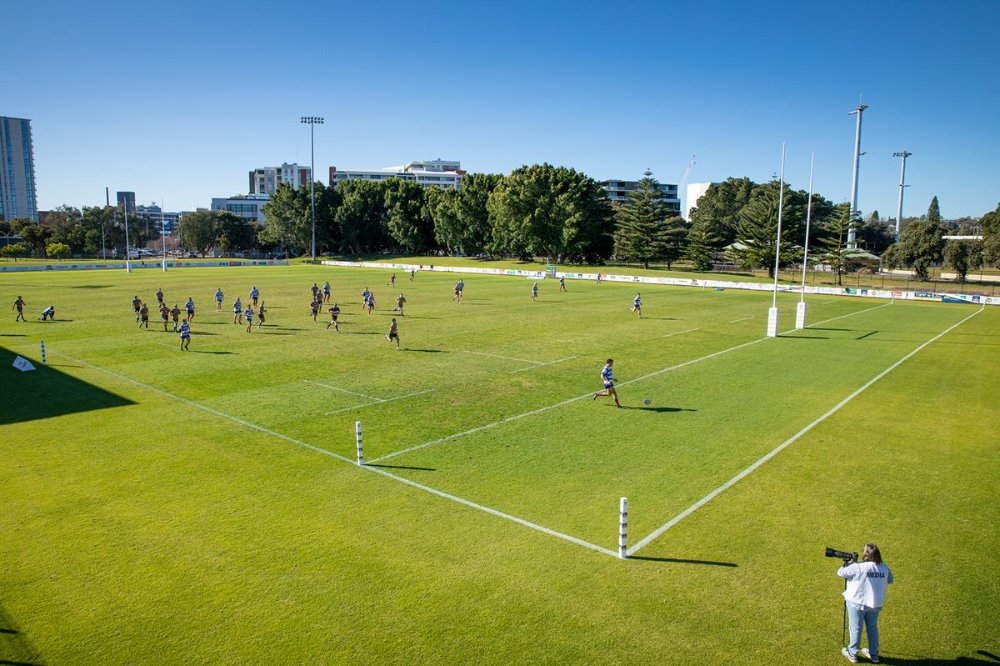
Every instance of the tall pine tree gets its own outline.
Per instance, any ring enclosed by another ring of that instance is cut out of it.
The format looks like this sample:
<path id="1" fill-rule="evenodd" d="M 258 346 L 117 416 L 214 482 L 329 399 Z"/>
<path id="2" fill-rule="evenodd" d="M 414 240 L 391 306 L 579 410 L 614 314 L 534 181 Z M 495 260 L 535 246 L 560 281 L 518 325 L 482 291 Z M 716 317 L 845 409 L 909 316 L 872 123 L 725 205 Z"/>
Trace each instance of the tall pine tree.
<path id="1" fill-rule="evenodd" d="M 651 173 L 646 171 L 634 190 L 628 193 L 627 202 L 616 209 L 616 229 L 614 234 L 615 256 L 621 260 L 639 262 L 646 269 L 651 261 L 665 261 L 668 266 L 682 255 L 685 231 L 683 219 L 669 215 L 669 210 L 662 199 L 663 195 Z"/>

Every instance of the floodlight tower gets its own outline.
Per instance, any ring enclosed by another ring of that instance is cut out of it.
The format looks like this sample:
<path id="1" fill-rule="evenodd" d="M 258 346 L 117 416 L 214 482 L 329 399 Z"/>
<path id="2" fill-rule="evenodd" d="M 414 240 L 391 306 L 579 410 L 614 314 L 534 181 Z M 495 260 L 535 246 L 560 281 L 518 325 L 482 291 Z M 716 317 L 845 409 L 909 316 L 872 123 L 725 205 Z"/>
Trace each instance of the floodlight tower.
<path id="1" fill-rule="evenodd" d="M 901 157 L 901 171 L 897 215 L 895 231 L 895 239 L 897 243 L 900 237 L 903 202 L 903 195 L 905 186 L 905 169 L 906 159 L 913 154 L 909 152 L 905 151 L 893 153 L 893 157 Z"/>
<path id="2" fill-rule="evenodd" d="M 851 203 L 850 218 L 847 243 L 849 249 L 856 249 L 856 231 L 854 227 L 854 221 L 858 215 L 857 190 L 859 175 L 860 158 L 861 154 L 860 150 L 862 117 L 863 112 L 869 106 L 859 103 L 855 110 L 849 113 L 849 115 L 857 115 L 856 132 L 851 193 Z"/>
<path id="3" fill-rule="evenodd" d="M 310 175 L 311 195 L 312 231 L 312 245 L 311 249 L 312 261 L 316 262 L 316 226 L 315 205 L 314 188 L 315 178 L 314 155 L 314 130 L 315 124 L 324 124 L 324 118 L 313 116 L 304 116 L 300 118 L 300 123 L 310 125 L 311 143 L 311 171 Z"/>

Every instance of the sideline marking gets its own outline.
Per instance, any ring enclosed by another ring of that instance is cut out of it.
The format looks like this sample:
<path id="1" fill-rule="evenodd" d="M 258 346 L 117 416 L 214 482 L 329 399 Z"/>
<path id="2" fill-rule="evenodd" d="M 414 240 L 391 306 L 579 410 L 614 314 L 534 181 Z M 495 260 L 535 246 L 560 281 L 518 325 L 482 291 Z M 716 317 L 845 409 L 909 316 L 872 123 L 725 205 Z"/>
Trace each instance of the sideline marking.
<path id="1" fill-rule="evenodd" d="M 433 391 L 436 389 L 429 389 L 412 393 L 387 399 L 379 399 L 373 402 L 365 403 L 335 410 L 325 413 L 324 416 L 328 416 L 350 410 L 357 409 L 373 405 L 386 403 L 411 397 L 428 393 Z"/>
<path id="2" fill-rule="evenodd" d="M 535 365 L 539 365 L 538 362 L 530 360 L 487 353 L 474 351 L 464 351 L 463 353 L 471 354 L 506 360 L 519 362 L 520 363 L 526 363 Z"/>
<path id="3" fill-rule="evenodd" d="M 727 322 L 728 323 L 734 323 L 744 321 L 755 318 L 755 316 L 748 316 L 750 317 L 746 317 L 734 320 Z"/>
<path id="4" fill-rule="evenodd" d="M 736 475 L 638 542 L 626 551 L 627 555 L 631 555 L 647 545 L 671 528 L 719 495 L 753 472 L 769 460 L 835 413 L 868 388 L 926 347 L 983 311 L 982 308 L 923 343 L 864 384 L 832 408 Z"/>
<path id="5" fill-rule="evenodd" d="M 573 356 L 567 357 L 544 363 L 537 363 L 533 366 L 514 370 L 509 373 L 511 374 L 531 370 L 541 367 L 547 366 L 565 361 L 570 360 L 577 358 L 577 356 Z"/>
<path id="6" fill-rule="evenodd" d="M 700 328 L 694 328 L 672 333 L 661 336 L 665 338 L 670 337 L 696 331 L 701 330 Z"/>
<path id="7" fill-rule="evenodd" d="M 551 405 L 517 415 L 512 416 L 487 424 L 387 454 L 369 461 L 373 463 L 434 445 L 442 443 L 524 418 L 542 413 L 593 396 L 593 392 L 588 392 L 580 396 L 573 397 Z M 670 367 L 653 372 L 625 382 L 620 382 L 618 386 L 625 385 L 646 379 L 736 350 L 771 339 L 767 336 L 748 342 Z M 817 325 L 888 306 L 888 303 L 850 313 L 812 324 Z M 784 333 L 795 332 L 795 328 Z"/>
<path id="8" fill-rule="evenodd" d="M 377 402 L 382 402 L 382 399 L 372 396 L 348 390 L 336 387 L 310 380 L 301 380 L 305 383 L 310 384 L 331 390 L 345 393 L 365 398 Z"/>
<path id="9" fill-rule="evenodd" d="M 347 463 L 354 467 L 392 479 L 426 492 L 513 522 L 584 547 L 618 558 L 617 552 L 548 528 L 500 511 L 430 487 L 380 469 L 363 465 L 357 465 L 355 461 L 335 453 L 268 429 L 193 401 L 157 388 L 126 376 L 58 352 L 53 351 L 52 354 L 80 364 L 85 367 L 103 373 L 212 414 L 232 421 L 249 428 L 278 438 L 287 442 Z"/>

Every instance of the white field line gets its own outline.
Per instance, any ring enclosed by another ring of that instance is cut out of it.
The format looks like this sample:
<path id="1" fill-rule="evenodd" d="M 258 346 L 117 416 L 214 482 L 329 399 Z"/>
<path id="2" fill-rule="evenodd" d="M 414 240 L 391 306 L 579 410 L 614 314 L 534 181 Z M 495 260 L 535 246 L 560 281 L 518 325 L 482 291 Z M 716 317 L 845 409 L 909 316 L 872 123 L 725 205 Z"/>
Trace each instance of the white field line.
<path id="1" fill-rule="evenodd" d="M 493 354 L 474 351 L 464 351 L 464 353 L 483 356 L 500 359 L 519 362 L 520 363 L 526 363 L 534 365 L 542 365 L 542 363 L 530 360 Z"/>
<path id="2" fill-rule="evenodd" d="M 832 408 L 758 460 L 654 531 L 627 550 L 628 555 L 635 553 L 742 479 L 754 472 L 758 468 L 839 410 L 890 372 L 928 346 L 981 312 L 982 308 L 926 341 L 871 379 Z"/>
<path id="3" fill-rule="evenodd" d="M 380 399 L 373 402 L 365 403 L 335 410 L 325 413 L 324 416 L 327 416 L 351 410 L 365 407 L 373 405 L 386 403 L 424 394 L 435 391 L 433 388 L 421 391 L 412 393 L 387 399 Z"/>
<path id="4" fill-rule="evenodd" d="M 537 368 L 551 365 L 565 361 L 570 360 L 577 358 L 577 356 L 573 356 L 567 357 L 544 363 L 538 363 L 530 367 L 523 368 L 511 371 L 510 374 L 532 370 Z"/>
<path id="5" fill-rule="evenodd" d="M 726 323 L 734 323 L 744 321 L 755 318 L 755 316 L 747 316 L 749 317 L 739 318 L 741 319 L 732 320 Z"/>
<path id="6" fill-rule="evenodd" d="M 536 415 L 593 396 L 593 392 L 589 392 L 579 396 L 573 397 L 538 409 L 512 416 L 487 424 L 461 432 L 433 440 L 411 447 L 390 453 L 370 461 L 372 463 L 469 435 L 527 417 Z M 626 382 L 620 382 L 619 386 L 629 384 L 709 359 L 733 351 L 768 340 L 767 336 L 723 350 L 633 379 Z M 864 312 L 888 306 L 890 304 L 883 304 L 818 322 L 814 325 L 825 323 Z M 793 332 L 793 329 L 785 333 Z"/>
<path id="7" fill-rule="evenodd" d="M 51 352 L 53 356 L 58 356 L 169 398 L 179 401 L 187 405 L 290 443 L 341 461 L 369 472 L 375 473 L 429 493 L 510 521 L 535 530 L 617 558 L 619 553 L 517 517 L 424 485 L 377 468 L 366 465 L 357 465 L 356 461 L 244 420 L 160 389 L 123 375 L 58 352 Z M 397 399 L 410 396 L 401 396 Z"/>
<path id="8" fill-rule="evenodd" d="M 667 337 L 671 337 L 683 334 L 700 330 L 700 328 L 694 328 L 672 333 L 661 336 L 665 338 Z"/>
<path id="9" fill-rule="evenodd" d="M 381 402 L 384 401 L 380 398 L 333 386 L 310 380 L 301 380 L 305 383 L 310 384 L 331 390 L 353 395 L 377 402 Z"/>

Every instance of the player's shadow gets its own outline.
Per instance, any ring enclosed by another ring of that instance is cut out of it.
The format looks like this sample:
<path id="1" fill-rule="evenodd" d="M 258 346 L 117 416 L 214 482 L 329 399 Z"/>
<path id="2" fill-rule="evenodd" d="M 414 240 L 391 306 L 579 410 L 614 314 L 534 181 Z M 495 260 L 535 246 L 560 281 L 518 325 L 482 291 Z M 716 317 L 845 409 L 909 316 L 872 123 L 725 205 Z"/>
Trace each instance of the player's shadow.
<path id="1" fill-rule="evenodd" d="M 88 290 L 105 288 L 109 288 L 111 285 L 70 285 L 69 288 L 78 289 L 84 289 Z"/>
<path id="2" fill-rule="evenodd" d="M 412 348 L 404 347 L 403 351 L 415 352 L 428 353 L 445 353 L 445 350 L 435 349 L 428 349 Z"/>
<path id="3" fill-rule="evenodd" d="M 832 339 L 828 336 L 810 335 L 793 334 L 789 335 L 784 334 L 780 334 L 775 337 L 785 338 L 799 340 L 827 340 Z"/>
<path id="4" fill-rule="evenodd" d="M 863 334 L 859 336 L 855 339 L 860 340 L 867 338 L 876 334 L 880 332 L 881 331 L 874 330 L 876 331 L 871 331 Z"/>
<path id="5" fill-rule="evenodd" d="M 995 664 L 1000 663 L 1000 659 L 994 654 L 984 650 L 978 650 L 975 656 L 961 655 L 951 659 L 946 658 L 904 654 L 887 654 L 883 652 L 879 653 L 880 663 L 904 666 L 935 666 L 972 664 Z"/>
<path id="6" fill-rule="evenodd" d="M 683 412 L 694 412 L 699 411 L 695 409 L 664 406 L 665 407 L 655 406 L 623 406 L 623 409 L 631 410 L 655 412 L 660 413 Z"/>
<path id="7" fill-rule="evenodd" d="M 218 336 L 220 333 L 215 333 L 207 332 L 199 330 L 192 330 L 192 336 Z"/>
<path id="8" fill-rule="evenodd" d="M 366 466 L 371 467 L 389 469 L 416 470 L 414 471 L 437 471 L 436 468 L 409 466 L 393 465 L 377 464 L 367 463 Z"/>
<path id="9" fill-rule="evenodd" d="M 195 353 L 202 354 L 225 355 L 230 355 L 236 353 L 232 351 L 210 351 L 193 349 L 189 349 L 190 352 Z"/>
<path id="10" fill-rule="evenodd" d="M 739 566 L 735 563 L 727 562 L 690 559 L 662 557 L 653 557 L 645 556 L 631 555 L 626 559 L 635 560 L 682 564 L 689 564 L 715 566 L 731 568 L 736 568 Z"/>
<path id="11" fill-rule="evenodd" d="M 39 322 L 47 324 L 52 323 L 52 324 L 59 323 L 71 323 L 75 321 L 71 319 L 59 318 L 61 319 L 56 319 L 44 320 L 38 319 Z"/>
<path id="12" fill-rule="evenodd" d="M 24 334 L 13 334 L 9 333 L 7 334 L 0 334 L 0 337 L 26 337 L 26 335 Z"/>

